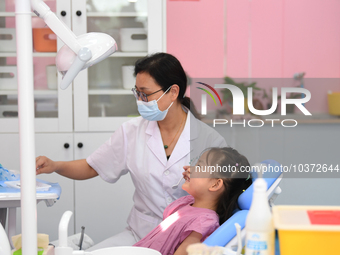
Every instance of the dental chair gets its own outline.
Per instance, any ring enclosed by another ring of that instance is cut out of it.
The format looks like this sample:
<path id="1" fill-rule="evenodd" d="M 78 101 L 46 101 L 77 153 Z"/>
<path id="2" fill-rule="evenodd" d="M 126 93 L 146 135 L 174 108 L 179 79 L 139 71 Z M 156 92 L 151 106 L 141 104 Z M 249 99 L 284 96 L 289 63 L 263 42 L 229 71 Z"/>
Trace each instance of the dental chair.
<path id="1" fill-rule="evenodd" d="M 228 248 L 231 250 L 237 250 L 234 248 L 239 245 L 236 233 L 235 223 L 239 224 L 241 228 L 242 248 L 244 245 L 245 241 L 245 222 L 251 205 L 253 193 L 253 183 L 239 196 L 238 201 L 239 209 L 225 222 L 206 239 L 203 243 L 209 246 L 219 246 Z M 269 203 L 272 207 L 274 199 L 282 192 L 279 186 L 278 186 L 282 178 L 282 169 L 280 164 L 273 160 L 266 160 L 260 163 L 263 165 L 269 165 L 273 167 L 277 167 L 280 171 L 274 172 L 265 172 L 262 176 L 267 183 L 267 194 Z M 0 223 L 0 255 L 5 254 L 5 255 L 10 254 L 10 246 L 5 232 Z M 66 242 L 67 236 L 67 228 L 69 219 L 73 213 L 67 211 L 63 216 L 61 222 L 68 222 L 60 225 L 59 228 L 59 233 L 62 233 L 64 242 Z M 258 173 L 254 171 L 251 172 L 253 182 L 258 177 Z M 68 248 L 66 244 L 61 248 Z M 62 227 L 66 229 L 60 229 Z"/>
<path id="2" fill-rule="evenodd" d="M 206 244 L 208 246 L 220 246 L 235 250 L 238 244 L 236 233 L 235 223 L 239 224 L 241 228 L 242 247 L 244 246 L 246 233 L 245 228 L 245 224 L 248 213 L 251 205 L 253 193 L 253 184 L 252 184 L 240 195 L 238 199 L 238 203 L 240 210 L 236 211 L 233 215 L 216 230 L 202 243 Z M 270 206 L 272 206 L 274 200 L 281 192 L 280 186 L 278 186 L 281 181 L 282 177 L 282 169 L 279 163 L 274 160 L 266 160 L 262 162 L 261 161 L 261 165 L 277 167 L 275 168 L 280 170 L 277 172 L 265 172 L 262 176 L 267 183 L 267 193 Z M 254 171 L 254 167 L 252 171 L 251 171 L 253 183 L 257 177 L 258 179 L 258 174 Z"/>

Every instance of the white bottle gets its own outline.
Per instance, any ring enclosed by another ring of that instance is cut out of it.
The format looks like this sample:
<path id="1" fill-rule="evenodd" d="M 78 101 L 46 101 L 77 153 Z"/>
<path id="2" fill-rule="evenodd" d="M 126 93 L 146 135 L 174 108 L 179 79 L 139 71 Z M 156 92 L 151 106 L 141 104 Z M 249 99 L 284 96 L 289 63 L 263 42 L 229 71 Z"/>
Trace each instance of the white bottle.
<path id="1" fill-rule="evenodd" d="M 273 220 L 269 205 L 268 200 L 266 193 L 267 189 L 267 184 L 265 180 L 261 178 L 257 178 L 254 184 L 254 190 L 253 195 L 252 202 L 246 221 L 246 255 L 274 255 L 274 237 L 275 239 L 274 231 Z"/>

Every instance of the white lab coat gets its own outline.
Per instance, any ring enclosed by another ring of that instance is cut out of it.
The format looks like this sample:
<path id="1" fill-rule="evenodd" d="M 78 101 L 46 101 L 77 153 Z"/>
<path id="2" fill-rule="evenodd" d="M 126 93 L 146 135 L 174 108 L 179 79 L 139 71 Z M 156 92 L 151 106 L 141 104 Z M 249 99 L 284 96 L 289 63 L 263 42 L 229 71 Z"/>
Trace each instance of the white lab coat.
<path id="1" fill-rule="evenodd" d="M 162 221 L 162 217 L 165 207 L 178 198 L 188 194 L 180 188 L 172 189 L 172 186 L 177 183 L 182 176 L 183 166 L 189 165 L 190 161 L 198 157 L 205 148 L 212 147 L 226 147 L 225 139 L 213 129 L 204 123 L 196 119 L 189 111 L 187 117 L 184 129 L 168 161 L 167 159 L 157 121 L 149 121 L 139 117 L 124 123 L 118 130 L 114 132 L 110 139 L 87 158 L 88 164 L 95 169 L 102 179 L 108 182 L 113 183 L 117 181 L 121 176 L 129 172 L 135 187 L 135 192 L 133 198 L 134 204 L 127 221 L 129 226 L 140 240 Z"/>

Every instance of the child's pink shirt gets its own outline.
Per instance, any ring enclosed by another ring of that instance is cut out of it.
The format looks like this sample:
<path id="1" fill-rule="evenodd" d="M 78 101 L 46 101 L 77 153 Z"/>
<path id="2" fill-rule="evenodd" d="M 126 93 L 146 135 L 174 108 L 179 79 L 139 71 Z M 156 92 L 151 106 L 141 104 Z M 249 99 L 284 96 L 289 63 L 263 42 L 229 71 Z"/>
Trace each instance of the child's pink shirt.
<path id="1" fill-rule="evenodd" d="M 141 240 L 134 245 L 135 246 L 151 248 L 156 250 L 162 253 L 162 255 L 172 255 L 191 232 L 194 231 L 202 234 L 201 243 L 214 231 L 219 227 L 219 217 L 215 211 L 209 209 L 193 207 L 190 205 L 194 203 L 194 198 L 190 195 L 182 197 L 167 206 L 163 214 L 163 221 Z"/>

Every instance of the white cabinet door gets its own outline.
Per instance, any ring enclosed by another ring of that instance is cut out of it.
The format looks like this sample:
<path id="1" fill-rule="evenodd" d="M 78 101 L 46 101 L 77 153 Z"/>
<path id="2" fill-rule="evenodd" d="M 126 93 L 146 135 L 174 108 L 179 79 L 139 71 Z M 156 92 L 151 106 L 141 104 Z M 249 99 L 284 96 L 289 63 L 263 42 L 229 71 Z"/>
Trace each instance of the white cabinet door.
<path id="1" fill-rule="evenodd" d="M 40 202 L 37 209 L 38 217 L 38 233 L 45 233 L 49 235 L 51 241 L 58 240 L 58 226 L 63 213 L 68 210 L 75 212 L 74 205 L 74 181 L 54 173 L 52 174 L 44 174 L 37 176 L 37 178 L 51 182 L 58 182 L 62 190 L 60 198 L 52 207 L 47 207 L 44 202 Z M 73 160 L 73 133 L 57 133 L 55 134 L 36 134 L 36 156 L 46 156 L 55 161 L 68 161 Z M 69 235 L 74 234 L 74 216 L 70 219 L 69 230 Z"/>
<path id="2" fill-rule="evenodd" d="M 76 232 L 80 232 L 81 226 L 85 226 L 85 233 L 88 235 L 97 243 L 109 237 L 122 231 L 127 226 L 126 221 L 133 204 L 132 197 L 134 190 L 134 186 L 129 175 L 125 175 L 117 183 L 113 184 L 107 183 L 98 176 L 92 179 L 84 181 L 75 181 L 75 199 L 76 221 Z M 75 153 L 75 159 L 79 159 L 87 157 L 110 137 L 112 133 L 77 133 L 74 135 Z M 82 143 L 82 148 L 77 147 L 78 143 Z"/>
<path id="3" fill-rule="evenodd" d="M 1 134 L 0 132 L 0 144 L 3 146 L 0 146 L 0 164 L 2 164 L 5 168 L 15 170 L 20 170 L 20 160 L 19 139 L 19 134 Z"/>
<path id="4" fill-rule="evenodd" d="M 54 173 L 49 175 L 45 174 L 37 176 L 37 178 L 51 182 L 56 182 L 60 184 L 62 191 L 60 199 L 51 207 L 47 207 L 44 202 L 40 202 L 37 207 L 38 233 L 45 233 L 49 235 L 51 241 L 58 239 L 58 227 L 59 221 L 64 211 L 69 210 L 74 211 L 74 181 Z M 46 156 L 56 161 L 68 161 L 73 159 L 73 133 L 60 134 L 56 134 L 36 134 L 35 140 L 36 152 L 37 156 L 42 155 Z M 0 134 L 0 143 L 3 145 L 0 149 L 0 163 L 6 168 L 20 171 L 19 134 Z M 17 227 L 16 232 L 21 234 L 21 226 L 20 207 L 17 211 Z M 74 232 L 74 218 L 71 218 L 69 230 L 70 235 Z M 67 144 L 70 146 L 65 146 Z"/>
<path id="5" fill-rule="evenodd" d="M 61 79 L 60 75 L 57 76 L 55 60 L 57 47 L 50 30 L 45 27 L 44 21 L 34 15 L 32 17 L 33 49 L 33 66 L 35 131 L 38 132 L 72 132 L 73 127 L 72 90 L 72 86 L 64 91 L 57 87 Z M 15 38 L 16 36 L 14 5 L 14 1 L 2 1 L 3 3 L 0 9 L 0 34 L 10 34 L 14 40 L 1 40 L 0 57 L 0 133 L 6 133 L 19 132 L 18 109 L 18 89 L 17 78 L 20 74 L 17 73 L 17 55 Z M 45 1 L 53 12 L 59 9 L 65 10 L 66 16 L 61 16 L 61 11 L 57 11 L 57 15 L 67 26 L 71 25 L 70 3 L 67 1 L 55 0 Z M 62 43 L 58 40 L 58 48 Z"/>
<path id="6" fill-rule="evenodd" d="M 75 34 L 78 35 L 88 32 L 100 32 L 109 34 L 116 40 L 118 47 L 118 51 L 106 59 L 96 64 L 81 72 L 74 81 L 74 130 L 82 132 L 111 132 L 115 130 L 124 122 L 131 118 L 139 115 L 137 108 L 136 101 L 131 91 L 135 84 L 131 68 L 139 58 L 143 57 L 150 53 L 165 51 L 165 0 L 147 0 L 131 1 L 119 0 L 106 2 L 95 0 L 87 1 L 85 6 L 83 1 L 72 0 L 72 7 L 73 17 L 72 20 L 72 28 Z"/>

